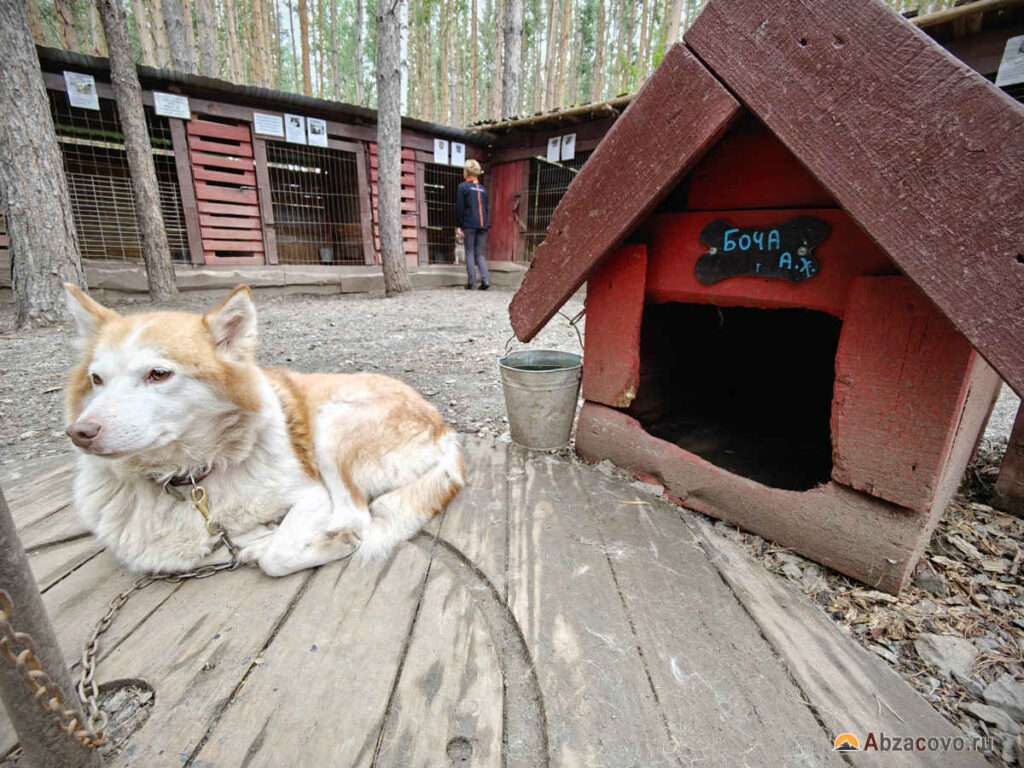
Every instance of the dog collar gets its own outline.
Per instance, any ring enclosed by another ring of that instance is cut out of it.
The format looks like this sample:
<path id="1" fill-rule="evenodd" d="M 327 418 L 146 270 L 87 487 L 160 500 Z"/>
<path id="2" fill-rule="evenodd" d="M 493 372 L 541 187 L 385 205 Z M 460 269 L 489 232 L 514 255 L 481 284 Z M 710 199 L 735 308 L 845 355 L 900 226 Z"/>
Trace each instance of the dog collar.
<path id="1" fill-rule="evenodd" d="M 212 472 L 212 465 L 202 465 L 204 466 L 190 469 L 172 476 L 163 482 L 162 486 L 165 491 L 180 500 L 184 501 L 186 497 L 182 488 L 189 487 L 195 487 L 207 477 Z"/>

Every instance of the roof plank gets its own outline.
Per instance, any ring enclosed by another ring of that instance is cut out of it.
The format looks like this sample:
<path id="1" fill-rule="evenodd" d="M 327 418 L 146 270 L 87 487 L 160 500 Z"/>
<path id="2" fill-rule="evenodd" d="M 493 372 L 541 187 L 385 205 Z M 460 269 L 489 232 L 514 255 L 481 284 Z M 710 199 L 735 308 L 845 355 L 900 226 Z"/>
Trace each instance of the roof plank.
<path id="1" fill-rule="evenodd" d="M 739 104 L 684 46 L 677 45 L 668 51 L 662 62 L 577 175 L 552 216 L 546 240 L 537 249 L 521 287 L 510 304 L 510 317 L 517 337 L 524 342 L 532 338 L 583 283 L 591 269 L 616 248 L 720 138 L 741 110 Z"/>
<path id="2" fill-rule="evenodd" d="M 854 0 L 842 3 L 777 0 L 769 5 L 760 0 L 713 0 L 686 34 L 684 39 L 708 67 L 770 128 L 903 271 L 916 283 L 1018 393 L 1024 392 L 1024 189 L 1020 181 L 1024 163 L 1024 108 L 879 2 Z"/>

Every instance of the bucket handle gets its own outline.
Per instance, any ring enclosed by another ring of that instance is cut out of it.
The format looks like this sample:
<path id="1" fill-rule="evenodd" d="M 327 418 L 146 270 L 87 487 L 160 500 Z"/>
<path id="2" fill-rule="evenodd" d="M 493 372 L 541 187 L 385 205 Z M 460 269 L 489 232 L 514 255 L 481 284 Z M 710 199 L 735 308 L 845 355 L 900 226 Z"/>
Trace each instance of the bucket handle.
<path id="1" fill-rule="evenodd" d="M 557 314 L 568 320 L 570 325 L 576 333 L 581 349 L 584 350 L 584 344 L 581 333 L 577 324 L 584 318 L 586 311 L 586 306 L 581 311 L 571 318 L 565 313 L 559 310 Z M 512 345 L 516 339 L 514 332 L 508 339 L 505 344 L 505 357 L 510 353 Z"/>

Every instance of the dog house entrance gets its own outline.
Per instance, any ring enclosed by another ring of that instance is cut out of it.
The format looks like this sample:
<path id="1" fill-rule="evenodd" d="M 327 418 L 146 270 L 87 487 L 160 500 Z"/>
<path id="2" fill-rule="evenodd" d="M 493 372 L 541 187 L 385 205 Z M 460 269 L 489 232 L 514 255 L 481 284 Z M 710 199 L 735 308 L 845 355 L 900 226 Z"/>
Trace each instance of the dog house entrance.
<path id="1" fill-rule="evenodd" d="M 835 356 L 842 321 L 825 313 L 800 309 L 771 310 L 672 303 L 645 307 L 641 336 L 641 373 L 638 394 L 629 411 L 652 435 L 669 441 L 722 468 L 772 487 L 804 491 L 828 480 L 832 469 L 830 422 Z"/>

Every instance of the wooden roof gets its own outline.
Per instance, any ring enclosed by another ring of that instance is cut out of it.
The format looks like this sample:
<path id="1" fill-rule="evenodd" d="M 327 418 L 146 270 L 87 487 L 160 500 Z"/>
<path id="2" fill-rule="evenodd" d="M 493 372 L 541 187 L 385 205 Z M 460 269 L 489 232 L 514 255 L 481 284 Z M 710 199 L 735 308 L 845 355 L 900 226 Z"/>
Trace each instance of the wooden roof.
<path id="1" fill-rule="evenodd" d="M 603 259 L 614 251 L 672 187 L 720 137 L 740 108 L 730 91 L 780 139 L 903 272 L 917 284 L 1018 393 L 1024 392 L 1024 125 L 1024 108 L 886 7 L 871 0 L 853 0 L 840 4 L 819 0 L 712 0 L 685 36 L 685 45 L 674 48 L 584 167 L 555 212 L 547 235 L 509 309 L 518 338 L 530 340 Z M 687 122 L 691 130 L 680 131 L 676 122 Z"/>

